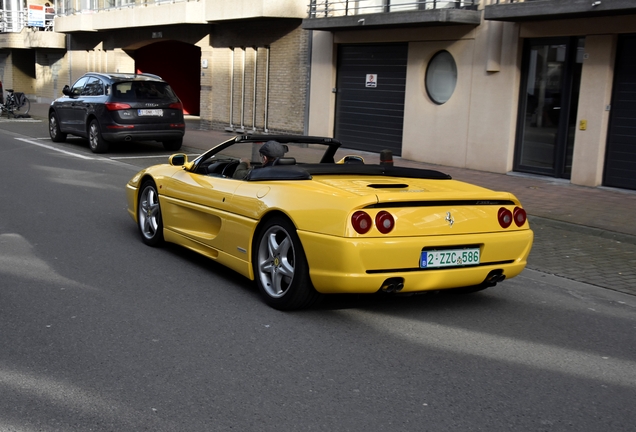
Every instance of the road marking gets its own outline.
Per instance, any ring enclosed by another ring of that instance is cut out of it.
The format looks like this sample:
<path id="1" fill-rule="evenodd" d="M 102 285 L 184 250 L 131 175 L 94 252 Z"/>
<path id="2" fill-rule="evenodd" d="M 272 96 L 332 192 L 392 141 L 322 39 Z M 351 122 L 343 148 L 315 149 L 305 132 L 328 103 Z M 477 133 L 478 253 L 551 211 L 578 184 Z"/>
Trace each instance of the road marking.
<path id="1" fill-rule="evenodd" d="M 95 160 L 99 158 L 91 157 L 71 152 L 40 143 L 29 139 L 21 138 L 16 138 L 17 140 L 25 142 L 34 145 L 45 148 L 62 153 L 79 158 L 89 160 Z"/>

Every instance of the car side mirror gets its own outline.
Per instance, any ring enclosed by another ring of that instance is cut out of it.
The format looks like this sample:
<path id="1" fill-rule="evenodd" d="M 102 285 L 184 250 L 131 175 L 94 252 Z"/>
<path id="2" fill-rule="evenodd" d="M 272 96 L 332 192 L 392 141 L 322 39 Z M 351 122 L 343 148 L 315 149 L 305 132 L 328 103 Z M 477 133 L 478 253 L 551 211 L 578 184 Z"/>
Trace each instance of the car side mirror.
<path id="1" fill-rule="evenodd" d="M 175 166 L 182 166 L 187 164 L 188 160 L 187 155 L 183 154 L 174 154 L 169 157 L 169 161 L 170 165 Z"/>
<path id="2" fill-rule="evenodd" d="M 62 91 L 63 94 L 67 96 L 70 96 L 71 94 L 70 87 L 67 85 L 65 85 Z"/>

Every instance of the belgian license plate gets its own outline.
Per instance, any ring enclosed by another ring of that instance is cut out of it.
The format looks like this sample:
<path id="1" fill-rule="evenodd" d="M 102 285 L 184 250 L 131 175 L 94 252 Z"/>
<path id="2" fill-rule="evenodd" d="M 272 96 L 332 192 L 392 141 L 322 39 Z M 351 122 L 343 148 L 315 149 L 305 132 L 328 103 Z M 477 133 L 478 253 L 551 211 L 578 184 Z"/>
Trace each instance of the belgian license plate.
<path id="1" fill-rule="evenodd" d="M 480 261 L 480 248 L 467 248 L 465 249 L 454 249 L 427 251 L 421 251 L 420 268 L 434 268 L 477 265 Z"/>
<path id="2" fill-rule="evenodd" d="M 139 109 L 138 111 L 138 115 L 141 116 L 163 116 L 163 110 L 161 109 Z"/>

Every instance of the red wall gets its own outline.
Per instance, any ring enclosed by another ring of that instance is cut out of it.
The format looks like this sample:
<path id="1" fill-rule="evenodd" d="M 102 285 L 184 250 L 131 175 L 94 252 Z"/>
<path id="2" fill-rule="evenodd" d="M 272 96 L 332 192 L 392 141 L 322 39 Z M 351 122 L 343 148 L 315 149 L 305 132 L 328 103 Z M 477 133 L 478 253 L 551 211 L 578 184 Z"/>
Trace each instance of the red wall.
<path id="1" fill-rule="evenodd" d="M 148 45 L 135 51 L 135 66 L 137 73 L 149 73 L 156 74 L 169 83 L 184 105 L 184 114 L 200 115 L 200 63 L 201 51 L 199 47 L 178 41 L 163 41 Z"/>

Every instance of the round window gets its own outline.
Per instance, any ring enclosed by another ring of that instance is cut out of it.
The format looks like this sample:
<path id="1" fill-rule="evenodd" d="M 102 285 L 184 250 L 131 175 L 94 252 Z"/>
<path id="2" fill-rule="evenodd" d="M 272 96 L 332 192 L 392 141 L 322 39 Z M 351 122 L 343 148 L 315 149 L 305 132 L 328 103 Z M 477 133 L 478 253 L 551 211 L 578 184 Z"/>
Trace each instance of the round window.
<path id="1" fill-rule="evenodd" d="M 436 53 L 430 61 L 426 72 L 425 83 L 427 92 L 430 98 L 437 104 L 443 104 L 449 100 L 455 89 L 457 82 L 457 67 L 452 55 L 446 50 Z"/>

